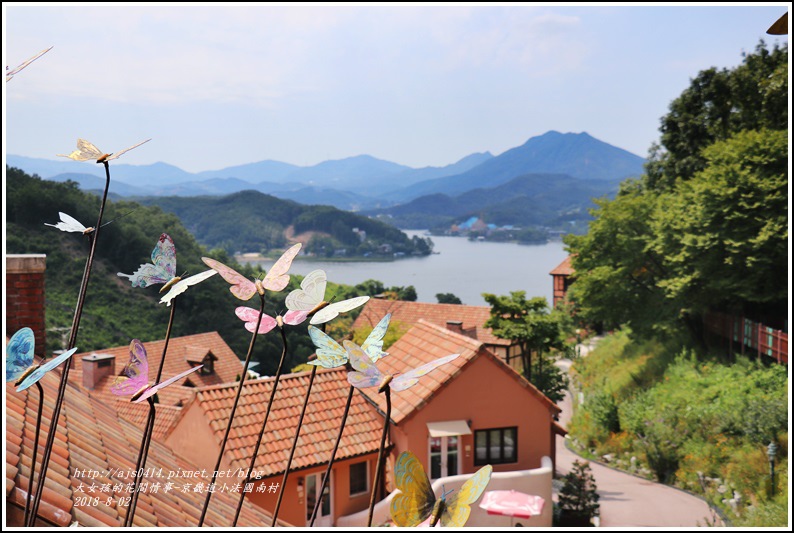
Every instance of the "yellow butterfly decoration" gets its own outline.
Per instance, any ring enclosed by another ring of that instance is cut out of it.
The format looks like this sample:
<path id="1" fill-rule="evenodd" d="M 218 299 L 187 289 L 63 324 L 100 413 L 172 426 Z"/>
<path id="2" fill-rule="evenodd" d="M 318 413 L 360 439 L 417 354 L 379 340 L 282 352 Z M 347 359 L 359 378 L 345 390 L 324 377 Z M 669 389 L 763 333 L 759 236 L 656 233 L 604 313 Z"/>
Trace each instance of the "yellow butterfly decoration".
<path id="1" fill-rule="evenodd" d="M 69 158 L 78 161 L 82 161 L 95 160 L 99 163 L 116 159 L 125 153 L 151 140 L 151 138 L 118 152 L 109 154 L 104 152 L 88 141 L 83 139 L 78 139 L 77 144 L 77 149 L 69 154 L 56 154 L 57 156 Z"/>
<path id="2" fill-rule="evenodd" d="M 430 526 L 434 527 L 440 519 L 442 527 L 463 527 L 468 519 L 471 511 L 470 505 L 480 498 L 489 482 L 493 470 L 491 465 L 484 466 L 463 484 L 458 492 L 448 498 L 445 491 L 440 498 L 436 499 L 427 476 L 418 458 L 411 451 L 405 451 L 398 457 L 394 470 L 397 487 L 401 492 L 392 499 L 390 511 L 392 519 L 398 527 L 415 527 L 430 518 Z"/>

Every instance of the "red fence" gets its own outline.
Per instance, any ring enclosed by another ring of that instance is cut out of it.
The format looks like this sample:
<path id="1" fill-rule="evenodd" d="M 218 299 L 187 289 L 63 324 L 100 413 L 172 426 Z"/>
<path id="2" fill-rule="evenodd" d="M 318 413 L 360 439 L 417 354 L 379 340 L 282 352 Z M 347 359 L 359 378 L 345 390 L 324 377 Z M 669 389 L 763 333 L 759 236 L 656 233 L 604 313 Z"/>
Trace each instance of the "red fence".
<path id="1" fill-rule="evenodd" d="M 704 321 L 707 331 L 729 341 L 731 352 L 738 346 L 742 354 L 751 351 L 757 353 L 759 357 L 764 356 L 771 357 L 779 363 L 788 364 L 788 336 L 786 332 L 770 328 L 764 325 L 739 316 L 716 312 L 705 315 Z"/>

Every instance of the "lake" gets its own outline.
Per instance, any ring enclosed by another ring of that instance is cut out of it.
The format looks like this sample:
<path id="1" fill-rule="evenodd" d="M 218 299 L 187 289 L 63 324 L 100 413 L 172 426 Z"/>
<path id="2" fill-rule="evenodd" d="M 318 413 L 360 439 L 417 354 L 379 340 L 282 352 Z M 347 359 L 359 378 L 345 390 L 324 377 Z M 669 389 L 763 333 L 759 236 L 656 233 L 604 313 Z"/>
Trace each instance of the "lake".
<path id="1" fill-rule="evenodd" d="M 552 278 L 548 273 L 563 261 L 567 255 L 560 240 L 538 245 L 526 245 L 470 241 L 464 237 L 431 236 L 436 254 L 424 257 L 410 257 L 388 262 L 332 262 L 295 260 L 289 272 L 304 275 L 316 269 L 323 269 L 331 282 L 354 285 L 369 279 L 381 281 L 386 287 L 414 285 L 419 301 L 437 303 L 436 293 L 452 293 L 469 305 L 488 305 L 480 294 L 489 293 L 507 296 L 510 291 L 525 290 L 528 297 L 539 296 L 545 297 L 551 306 L 553 290 Z M 404 231 L 410 237 L 414 235 L 425 236 L 424 231 Z M 258 262 L 268 270 L 273 262 Z"/>

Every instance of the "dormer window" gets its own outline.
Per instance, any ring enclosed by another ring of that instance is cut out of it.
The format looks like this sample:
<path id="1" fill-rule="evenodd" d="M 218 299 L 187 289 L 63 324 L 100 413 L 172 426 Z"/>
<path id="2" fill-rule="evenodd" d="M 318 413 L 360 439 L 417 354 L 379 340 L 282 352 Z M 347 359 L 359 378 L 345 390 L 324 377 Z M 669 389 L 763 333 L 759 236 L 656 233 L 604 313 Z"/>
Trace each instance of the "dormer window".
<path id="1" fill-rule="evenodd" d="M 192 368 L 202 364 L 204 366 L 197 372 L 201 375 L 214 375 L 214 363 L 218 358 L 208 349 L 195 346 L 186 348 L 186 360 Z"/>
<path id="2" fill-rule="evenodd" d="M 202 361 L 203 366 L 199 372 L 200 374 L 205 375 L 210 375 L 214 373 L 214 362 L 215 358 L 211 352 L 209 352 Z"/>

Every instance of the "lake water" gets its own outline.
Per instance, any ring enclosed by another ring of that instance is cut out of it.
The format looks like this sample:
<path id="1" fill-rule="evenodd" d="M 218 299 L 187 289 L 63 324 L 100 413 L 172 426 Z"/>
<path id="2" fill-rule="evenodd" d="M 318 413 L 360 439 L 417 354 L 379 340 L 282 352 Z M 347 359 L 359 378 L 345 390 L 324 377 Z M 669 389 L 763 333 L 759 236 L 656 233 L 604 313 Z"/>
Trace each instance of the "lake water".
<path id="1" fill-rule="evenodd" d="M 316 269 L 323 269 L 331 282 L 354 285 L 371 278 L 380 281 L 387 287 L 413 285 L 417 291 L 418 301 L 436 303 L 436 293 L 452 293 L 461 299 L 464 304 L 475 305 L 488 305 L 480 294 L 489 293 L 507 296 L 510 291 L 525 290 L 527 297 L 542 296 L 551 304 L 553 291 L 551 271 L 567 257 L 562 242 L 556 241 L 538 245 L 526 245 L 470 241 L 463 237 L 431 236 L 436 254 L 424 257 L 411 257 L 388 262 L 332 262 L 295 260 L 289 272 L 304 275 Z M 424 231 L 404 231 L 410 237 L 414 235 L 424 236 Z M 272 265 L 272 261 L 259 263 L 267 270 Z"/>

